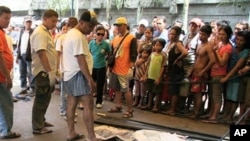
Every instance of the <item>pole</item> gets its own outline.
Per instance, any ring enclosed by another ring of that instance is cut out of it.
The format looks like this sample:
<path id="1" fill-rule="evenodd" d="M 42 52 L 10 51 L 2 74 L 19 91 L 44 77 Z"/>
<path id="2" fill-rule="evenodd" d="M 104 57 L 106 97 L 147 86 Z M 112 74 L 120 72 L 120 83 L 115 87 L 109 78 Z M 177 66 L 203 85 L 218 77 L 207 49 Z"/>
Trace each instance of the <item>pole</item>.
<path id="1" fill-rule="evenodd" d="M 74 0 L 71 0 L 71 16 L 74 16 Z"/>

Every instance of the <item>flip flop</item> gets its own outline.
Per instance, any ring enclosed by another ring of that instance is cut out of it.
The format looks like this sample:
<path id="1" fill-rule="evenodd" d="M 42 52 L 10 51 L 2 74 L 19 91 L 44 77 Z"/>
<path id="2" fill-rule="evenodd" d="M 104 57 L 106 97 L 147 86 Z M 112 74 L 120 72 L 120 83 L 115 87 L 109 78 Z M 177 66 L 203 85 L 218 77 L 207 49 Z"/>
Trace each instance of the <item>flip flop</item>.
<path id="1" fill-rule="evenodd" d="M 214 124 L 218 123 L 218 120 L 216 119 L 208 119 L 206 120 L 202 120 L 202 122 L 209 123 L 213 123 Z"/>
<path id="2" fill-rule="evenodd" d="M 71 138 L 67 138 L 67 141 L 74 141 L 82 139 L 86 136 L 83 135 L 77 134 L 75 136 Z"/>

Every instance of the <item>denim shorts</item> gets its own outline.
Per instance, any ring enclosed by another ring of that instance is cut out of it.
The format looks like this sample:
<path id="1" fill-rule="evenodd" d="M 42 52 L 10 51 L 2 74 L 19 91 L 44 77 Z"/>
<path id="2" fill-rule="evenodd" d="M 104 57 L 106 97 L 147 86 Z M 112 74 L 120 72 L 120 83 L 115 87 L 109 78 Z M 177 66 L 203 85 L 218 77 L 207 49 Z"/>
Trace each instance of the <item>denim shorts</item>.
<path id="1" fill-rule="evenodd" d="M 89 84 L 88 86 L 88 82 L 84 75 L 83 75 L 81 71 L 78 72 L 78 73 L 73 76 L 70 80 L 66 81 L 64 81 L 63 86 L 64 92 L 70 95 L 75 96 L 81 96 L 91 94 Z"/>

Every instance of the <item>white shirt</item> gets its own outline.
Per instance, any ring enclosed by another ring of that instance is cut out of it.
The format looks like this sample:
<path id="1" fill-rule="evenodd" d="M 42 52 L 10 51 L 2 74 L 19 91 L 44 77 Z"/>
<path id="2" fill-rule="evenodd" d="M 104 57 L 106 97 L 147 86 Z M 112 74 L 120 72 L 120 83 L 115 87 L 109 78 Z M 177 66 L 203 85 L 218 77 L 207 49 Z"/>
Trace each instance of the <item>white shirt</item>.
<path id="1" fill-rule="evenodd" d="M 91 54 L 89 50 L 88 43 L 86 36 L 83 34 L 78 30 L 74 28 L 73 28 L 65 35 L 63 43 L 63 67 L 64 77 L 64 81 L 67 81 L 71 79 L 76 73 L 80 71 L 80 69 L 76 56 L 79 55 L 84 55 L 85 58 L 87 63 L 88 69 L 90 72 L 91 73 L 92 73 L 93 63 L 93 59 Z"/>
<path id="2" fill-rule="evenodd" d="M 26 52 L 28 45 L 29 35 L 29 31 L 24 31 L 22 35 L 21 40 L 20 51 L 21 55 L 24 54 L 26 54 Z"/>

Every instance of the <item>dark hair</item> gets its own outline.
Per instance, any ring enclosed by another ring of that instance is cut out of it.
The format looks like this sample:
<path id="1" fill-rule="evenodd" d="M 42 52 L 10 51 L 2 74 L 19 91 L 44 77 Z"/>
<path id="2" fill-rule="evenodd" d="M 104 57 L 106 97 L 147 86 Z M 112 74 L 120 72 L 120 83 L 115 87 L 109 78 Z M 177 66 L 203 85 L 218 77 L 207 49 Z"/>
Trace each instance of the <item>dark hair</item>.
<path id="1" fill-rule="evenodd" d="M 63 21 L 60 25 L 59 29 L 62 30 L 63 27 L 66 26 L 67 26 L 67 21 Z"/>
<path id="2" fill-rule="evenodd" d="M 153 33 L 154 32 L 154 28 L 151 26 L 147 26 L 146 29 L 148 29 Z"/>
<path id="3" fill-rule="evenodd" d="M 157 39 L 153 40 L 153 44 L 152 42 L 153 46 L 158 42 L 163 46 L 161 47 L 164 47 L 166 43 L 166 41 L 164 39 L 160 38 L 155 38 Z"/>
<path id="4" fill-rule="evenodd" d="M 227 33 L 227 37 L 228 43 L 233 33 L 232 28 L 228 25 L 225 26 L 220 26 L 219 30 L 218 31 L 222 30 L 225 31 L 226 35 Z"/>
<path id="5" fill-rule="evenodd" d="M 105 32 L 105 30 L 104 26 L 100 25 L 98 25 L 95 30 L 96 32 L 100 30 L 104 30 Z"/>
<path id="6" fill-rule="evenodd" d="M 51 9 L 48 10 L 44 12 L 46 13 L 43 14 L 43 18 L 49 18 L 54 17 L 58 17 L 58 13 L 55 11 Z"/>
<path id="7" fill-rule="evenodd" d="M 210 25 L 206 24 L 200 28 L 200 31 L 205 33 L 209 35 L 209 37 L 212 32 L 212 27 Z"/>
<path id="8" fill-rule="evenodd" d="M 4 13 L 9 13 L 7 14 L 11 13 L 11 12 L 10 8 L 9 8 L 5 6 L 0 6 L 0 15 L 2 15 Z"/>
<path id="9" fill-rule="evenodd" d="M 152 51 L 152 48 L 148 46 L 147 46 L 143 48 L 141 48 L 140 52 L 142 53 L 144 51 L 148 54 L 150 55 Z"/>
<path id="10" fill-rule="evenodd" d="M 71 28 L 75 27 L 78 23 L 78 21 L 76 17 L 69 17 L 67 24 L 67 26 Z"/>
<path id="11" fill-rule="evenodd" d="M 239 36 L 244 37 L 245 41 L 245 45 L 244 45 L 243 49 L 247 48 L 248 50 L 250 47 L 250 32 L 248 31 L 240 31 L 236 33 L 236 39 L 238 35 Z"/>
<path id="12" fill-rule="evenodd" d="M 110 33 L 109 35 L 109 31 L 110 30 L 106 29 L 105 30 L 107 37 L 105 38 L 109 39 Z"/>
<path id="13" fill-rule="evenodd" d="M 180 35 L 182 31 L 182 29 L 178 26 L 173 26 L 173 28 L 172 26 L 170 30 L 175 30 L 176 32 L 176 36 L 180 36 Z"/>

